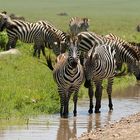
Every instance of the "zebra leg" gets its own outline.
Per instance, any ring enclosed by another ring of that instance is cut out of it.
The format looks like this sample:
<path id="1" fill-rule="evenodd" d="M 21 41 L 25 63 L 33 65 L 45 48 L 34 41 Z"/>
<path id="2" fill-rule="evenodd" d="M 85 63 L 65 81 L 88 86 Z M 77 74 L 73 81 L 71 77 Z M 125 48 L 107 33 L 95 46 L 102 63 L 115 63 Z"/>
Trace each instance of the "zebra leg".
<path id="1" fill-rule="evenodd" d="M 33 49 L 34 49 L 33 53 L 33 57 L 35 57 L 37 53 L 37 51 L 38 49 L 36 44 L 34 44 Z"/>
<path id="2" fill-rule="evenodd" d="M 46 60 L 47 60 L 47 57 L 45 51 L 45 46 L 41 46 L 42 53 Z"/>
<path id="3" fill-rule="evenodd" d="M 60 116 L 63 117 L 64 107 L 64 99 L 61 93 L 60 95 L 60 105 L 61 103 L 60 112 Z"/>
<path id="4" fill-rule="evenodd" d="M 74 108 L 73 112 L 74 116 L 77 116 L 77 105 L 78 95 L 77 97 L 78 92 L 75 92 L 73 97 L 74 107 Z"/>
<path id="5" fill-rule="evenodd" d="M 113 82 L 113 78 L 109 78 L 108 81 L 107 90 L 109 102 L 109 106 L 108 104 L 110 111 L 113 110 L 112 97 L 111 99 L 112 88 Z"/>
<path id="6" fill-rule="evenodd" d="M 12 48 L 15 48 L 17 40 L 16 38 L 12 40 L 8 40 L 8 42 L 7 42 L 5 50 L 8 50 Z"/>
<path id="7" fill-rule="evenodd" d="M 96 113 L 100 113 L 99 109 L 101 108 L 101 104 L 102 90 L 102 81 L 99 81 L 95 83 L 96 87 L 95 95 L 96 99 L 95 112 Z"/>
<path id="8" fill-rule="evenodd" d="M 64 96 L 64 107 L 63 118 L 68 118 L 68 114 L 69 112 L 68 107 L 69 109 L 69 104 L 70 94 L 67 92 Z"/>
<path id="9" fill-rule="evenodd" d="M 40 58 L 40 54 L 41 50 L 40 52 L 41 48 L 39 47 L 37 47 L 38 58 Z"/>
<path id="10" fill-rule="evenodd" d="M 90 101 L 90 103 L 88 113 L 91 114 L 93 113 L 93 94 L 94 96 L 93 85 L 91 83 L 90 86 L 88 88 L 88 93 Z"/>

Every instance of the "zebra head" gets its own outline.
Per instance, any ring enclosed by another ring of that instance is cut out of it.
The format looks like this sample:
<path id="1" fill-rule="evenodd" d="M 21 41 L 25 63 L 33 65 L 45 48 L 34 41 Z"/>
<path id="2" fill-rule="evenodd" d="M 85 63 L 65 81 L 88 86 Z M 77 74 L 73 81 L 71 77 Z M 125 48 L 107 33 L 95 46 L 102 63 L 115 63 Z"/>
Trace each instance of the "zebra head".
<path id="1" fill-rule="evenodd" d="M 64 32 L 60 35 L 63 37 L 60 42 L 60 51 L 61 53 L 65 53 L 68 48 L 69 44 L 70 37 L 69 34 L 68 34 Z"/>
<path id="2" fill-rule="evenodd" d="M 140 64 L 136 65 L 131 65 L 133 66 L 132 70 L 133 68 L 133 73 L 136 78 L 136 80 L 138 80 L 139 82 L 140 78 Z"/>
<path id="3" fill-rule="evenodd" d="M 88 31 L 89 25 L 89 20 L 90 19 L 86 18 L 81 19 L 83 20 L 80 25 L 81 31 Z"/>
<path id="4" fill-rule="evenodd" d="M 72 39 L 74 40 L 70 39 L 70 42 L 68 52 L 68 60 L 69 64 L 72 68 L 76 68 L 76 67 L 79 62 L 79 55 L 80 57 L 79 51 L 77 45 L 77 39 Z"/>
<path id="5" fill-rule="evenodd" d="M 6 12 L 2 12 L 1 14 L 0 12 L 0 31 L 3 31 L 6 26 L 7 18 L 8 18 L 6 14 Z"/>
<path id="6" fill-rule="evenodd" d="M 0 31 L 2 31 L 6 28 L 12 28 L 10 27 L 14 26 L 14 24 L 11 19 L 7 14 L 5 11 L 1 13 L 0 14 Z"/>
<path id="7" fill-rule="evenodd" d="M 93 72 L 95 68 L 98 58 L 99 58 L 97 53 L 96 52 L 96 48 L 92 47 L 88 52 L 88 54 L 87 54 L 84 62 L 85 70 L 85 75 L 87 80 L 91 80 L 93 77 Z"/>

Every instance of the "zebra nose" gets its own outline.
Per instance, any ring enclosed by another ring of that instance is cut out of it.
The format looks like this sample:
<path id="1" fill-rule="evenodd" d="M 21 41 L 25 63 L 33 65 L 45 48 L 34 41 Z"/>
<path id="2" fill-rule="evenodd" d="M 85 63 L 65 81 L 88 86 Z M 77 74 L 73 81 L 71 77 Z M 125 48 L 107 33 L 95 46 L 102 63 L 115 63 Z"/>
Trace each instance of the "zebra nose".
<path id="1" fill-rule="evenodd" d="M 74 69 L 77 65 L 78 63 L 78 60 L 77 59 L 73 59 L 71 63 L 71 65 Z"/>

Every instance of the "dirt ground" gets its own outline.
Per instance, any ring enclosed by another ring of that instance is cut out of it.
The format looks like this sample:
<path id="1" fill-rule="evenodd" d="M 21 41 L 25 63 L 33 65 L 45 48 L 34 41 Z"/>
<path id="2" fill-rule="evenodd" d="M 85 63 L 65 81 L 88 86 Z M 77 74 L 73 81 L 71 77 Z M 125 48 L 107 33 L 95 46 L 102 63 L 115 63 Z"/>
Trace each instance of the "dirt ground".
<path id="1" fill-rule="evenodd" d="M 132 115 L 126 118 L 122 118 L 120 121 L 116 122 L 113 124 L 111 124 L 107 125 L 100 129 L 94 130 L 89 133 L 82 134 L 82 136 L 77 140 L 140 140 L 140 111 L 139 113 Z"/>

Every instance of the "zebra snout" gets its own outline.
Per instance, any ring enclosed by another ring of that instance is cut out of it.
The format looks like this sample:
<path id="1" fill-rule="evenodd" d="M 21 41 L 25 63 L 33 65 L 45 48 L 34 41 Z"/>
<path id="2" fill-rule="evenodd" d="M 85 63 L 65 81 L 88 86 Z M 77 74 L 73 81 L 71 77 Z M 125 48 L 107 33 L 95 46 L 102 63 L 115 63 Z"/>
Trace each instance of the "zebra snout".
<path id="1" fill-rule="evenodd" d="M 76 67 L 78 63 L 78 60 L 77 59 L 73 59 L 71 63 L 71 65 L 73 68 L 77 68 Z"/>

